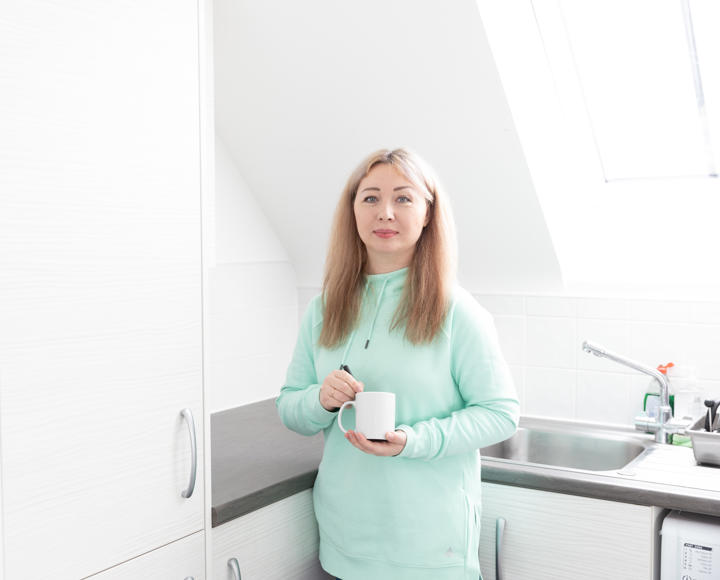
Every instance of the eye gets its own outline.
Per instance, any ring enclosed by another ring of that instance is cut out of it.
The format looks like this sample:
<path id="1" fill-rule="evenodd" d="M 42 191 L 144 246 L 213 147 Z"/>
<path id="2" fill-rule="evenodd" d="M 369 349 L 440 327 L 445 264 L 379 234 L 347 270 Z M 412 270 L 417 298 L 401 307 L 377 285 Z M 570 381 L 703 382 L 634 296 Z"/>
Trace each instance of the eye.
<path id="1" fill-rule="evenodd" d="M 412 202 L 412 200 L 409 196 L 403 195 L 402 195 L 397 198 L 397 200 L 398 202 L 403 204 Z"/>
<path id="2" fill-rule="evenodd" d="M 373 195 L 368 195 L 363 198 L 363 202 L 372 203 L 378 202 L 376 201 L 378 200 L 377 196 Z"/>

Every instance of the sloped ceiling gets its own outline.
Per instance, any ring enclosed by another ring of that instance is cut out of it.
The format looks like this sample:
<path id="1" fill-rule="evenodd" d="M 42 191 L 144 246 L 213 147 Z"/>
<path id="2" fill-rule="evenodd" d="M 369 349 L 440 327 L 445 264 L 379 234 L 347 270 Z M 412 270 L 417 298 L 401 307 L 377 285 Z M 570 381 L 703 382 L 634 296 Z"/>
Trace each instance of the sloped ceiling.
<path id="1" fill-rule="evenodd" d="M 337 198 L 349 173 L 366 154 L 378 148 L 404 146 L 416 150 L 436 169 L 452 200 L 458 231 L 461 282 L 472 292 L 540 292 L 561 290 L 563 279 L 475 4 L 473 0 L 311 0 L 303 2 L 267 0 L 216 0 L 215 9 L 216 127 L 244 178 L 294 263 L 300 287 L 320 285 L 329 227 Z"/>

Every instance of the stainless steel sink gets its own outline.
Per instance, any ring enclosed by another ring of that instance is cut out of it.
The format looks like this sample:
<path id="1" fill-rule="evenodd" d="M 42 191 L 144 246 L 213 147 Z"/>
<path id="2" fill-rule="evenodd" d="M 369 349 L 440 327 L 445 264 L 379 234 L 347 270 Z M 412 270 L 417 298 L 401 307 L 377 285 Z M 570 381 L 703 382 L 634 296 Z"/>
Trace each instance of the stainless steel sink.
<path id="1" fill-rule="evenodd" d="M 506 441 L 481 449 L 481 454 L 485 457 L 490 457 L 519 463 L 534 464 L 593 471 L 621 470 L 639 456 L 645 449 L 653 445 L 652 437 L 627 431 L 621 428 L 605 428 L 587 424 L 549 420 L 529 419 L 521 422 L 521 426 L 515 434 Z"/>

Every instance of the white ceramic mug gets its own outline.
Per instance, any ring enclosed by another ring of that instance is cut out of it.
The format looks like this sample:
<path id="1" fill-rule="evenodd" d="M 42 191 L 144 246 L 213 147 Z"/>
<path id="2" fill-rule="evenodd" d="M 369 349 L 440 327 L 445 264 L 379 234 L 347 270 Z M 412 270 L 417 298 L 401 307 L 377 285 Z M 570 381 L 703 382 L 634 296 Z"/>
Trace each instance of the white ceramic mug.
<path id="1" fill-rule="evenodd" d="M 355 400 L 343 403 L 338 414 L 338 424 L 343 433 L 348 432 L 342 425 L 341 418 L 343 410 L 351 406 L 355 407 L 356 413 L 355 430 L 361 433 L 370 440 L 386 440 L 386 433 L 395 431 L 395 394 L 388 392 L 364 392 L 356 393 Z"/>

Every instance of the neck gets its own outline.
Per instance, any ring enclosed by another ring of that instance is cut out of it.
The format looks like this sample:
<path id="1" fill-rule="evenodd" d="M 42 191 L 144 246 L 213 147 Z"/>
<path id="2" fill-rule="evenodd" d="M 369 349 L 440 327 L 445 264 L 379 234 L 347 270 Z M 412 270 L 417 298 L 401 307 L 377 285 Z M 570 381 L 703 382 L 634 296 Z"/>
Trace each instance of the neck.
<path id="1" fill-rule="evenodd" d="M 365 269 L 366 274 L 383 274 L 395 271 L 410 266 L 413 257 L 413 253 L 404 256 L 390 255 L 386 256 L 380 255 L 368 255 L 368 260 Z"/>

